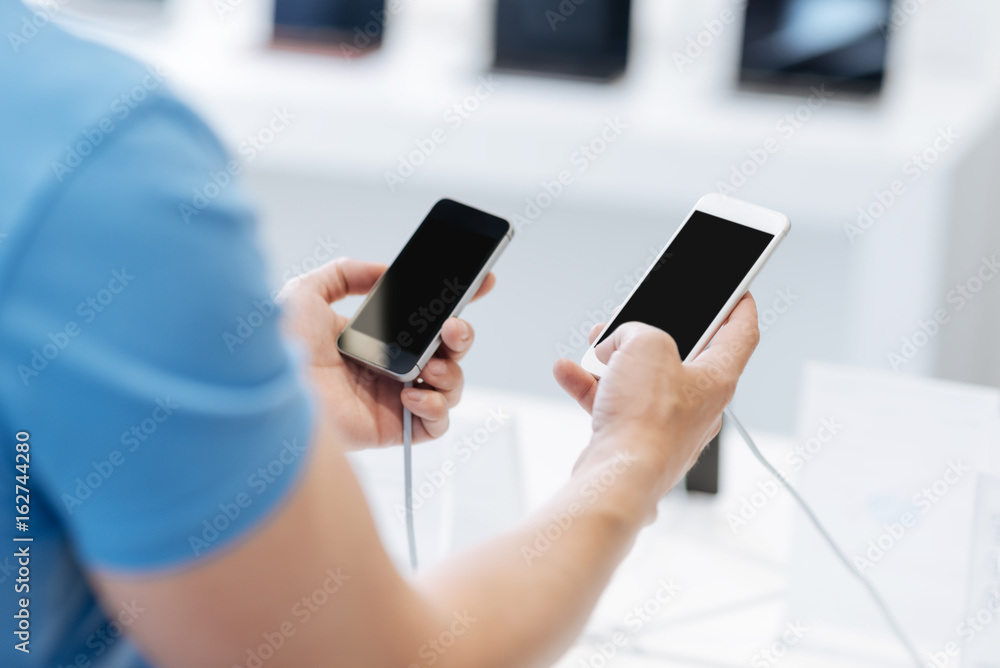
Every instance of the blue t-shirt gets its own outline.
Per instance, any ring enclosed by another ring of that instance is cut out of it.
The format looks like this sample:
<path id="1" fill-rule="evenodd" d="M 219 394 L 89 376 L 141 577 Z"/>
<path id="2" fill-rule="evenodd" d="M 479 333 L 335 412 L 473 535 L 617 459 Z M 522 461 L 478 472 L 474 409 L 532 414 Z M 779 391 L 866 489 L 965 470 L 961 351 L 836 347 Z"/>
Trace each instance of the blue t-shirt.
<path id="1" fill-rule="evenodd" d="M 204 124 L 168 91 L 168 74 L 67 34 L 12 0 L 0 1 L 0 321 L 0 544 L 1 666 L 121 668 L 148 665 L 122 633 L 143 610 L 133 601 L 113 602 L 104 612 L 83 575 L 90 568 L 137 574 L 187 566 L 234 544 L 273 513 L 299 479 L 310 437 L 312 408 L 298 362 L 281 338 L 262 259 L 254 240 L 254 215 L 234 174 L 241 169 Z"/>

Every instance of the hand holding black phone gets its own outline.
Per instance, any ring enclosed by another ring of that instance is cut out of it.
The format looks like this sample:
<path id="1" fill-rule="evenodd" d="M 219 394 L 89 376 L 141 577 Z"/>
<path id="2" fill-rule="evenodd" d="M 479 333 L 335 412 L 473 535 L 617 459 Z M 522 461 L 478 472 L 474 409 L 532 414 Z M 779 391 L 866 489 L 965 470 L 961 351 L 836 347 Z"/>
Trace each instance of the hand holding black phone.
<path id="1" fill-rule="evenodd" d="M 338 348 L 344 355 L 403 382 L 414 381 L 440 344 L 440 329 L 449 317 L 457 316 L 477 292 L 502 252 L 513 237 L 513 228 L 506 220 L 448 199 L 442 199 L 435 205 L 382 277 L 376 284 L 338 338 Z"/>

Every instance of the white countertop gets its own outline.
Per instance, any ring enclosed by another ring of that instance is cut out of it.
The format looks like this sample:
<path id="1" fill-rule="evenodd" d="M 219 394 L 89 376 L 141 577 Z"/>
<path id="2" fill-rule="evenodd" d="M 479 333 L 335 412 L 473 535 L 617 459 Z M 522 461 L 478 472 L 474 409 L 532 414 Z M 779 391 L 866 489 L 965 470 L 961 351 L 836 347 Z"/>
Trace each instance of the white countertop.
<path id="1" fill-rule="evenodd" d="M 717 497 L 687 493 L 679 487 L 663 500 L 656 523 L 644 530 L 632 553 L 619 569 L 577 645 L 556 665 L 560 668 L 601 667 L 601 646 L 608 654 L 616 630 L 625 634 L 611 664 L 623 668 L 665 665 L 696 668 L 773 665 L 761 653 L 777 642 L 774 650 L 782 653 L 781 636 L 799 621 L 788 617 L 789 565 L 793 512 L 791 498 L 782 491 L 771 497 L 745 526 L 734 532 L 726 518 L 769 477 L 733 431 L 725 431 L 722 454 L 722 493 Z M 569 470 L 589 436 L 589 417 L 574 404 L 472 389 L 454 414 L 452 429 L 440 442 L 415 449 L 415 484 L 425 479 L 421 471 L 436 469 L 443 456 L 457 461 L 452 492 L 438 494 L 415 516 L 423 560 L 432 562 L 464 540 L 451 520 L 449 530 L 440 531 L 442 513 L 457 513 L 476 503 L 476 532 L 489 534 L 514 521 L 518 515 L 541 504 L 566 480 Z M 905 655 L 892 637 L 800 622 L 801 640 L 792 629 L 788 636 L 797 640 L 779 660 L 783 667 L 907 666 Z M 371 496 L 382 534 L 402 569 L 406 567 L 403 525 L 387 508 L 401 501 L 401 451 L 396 448 L 354 457 Z M 468 464 L 460 460 L 452 446 L 485 425 L 491 410 L 513 415 L 513 420 L 492 435 Z M 791 448 L 790 440 L 754 434 L 764 454 L 776 461 Z M 655 602 L 663 582 L 679 588 L 667 603 Z M 638 605 L 651 611 L 646 620 L 629 614 Z M 517 500 L 507 493 L 517 489 Z"/>

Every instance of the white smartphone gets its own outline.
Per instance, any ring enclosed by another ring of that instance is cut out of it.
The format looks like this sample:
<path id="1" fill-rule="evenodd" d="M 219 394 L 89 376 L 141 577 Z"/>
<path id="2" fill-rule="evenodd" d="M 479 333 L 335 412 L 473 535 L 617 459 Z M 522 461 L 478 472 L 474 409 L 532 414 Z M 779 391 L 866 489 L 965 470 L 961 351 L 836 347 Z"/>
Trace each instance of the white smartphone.
<path id="1" fill-rule="evenodd" d="M 711 194 L 701 198 L 619 309 L 584 355 L 581 366 L 599 378 L 608 368 L 596 358 L 595 347 L 613 333 L 622 322 L 638 321 L 655 326 L 671 334 L 677 344 L 681 359 L 687 361 L 696 357 L 709 343 L 791 227 L 789 219 L 783 214 L 719 194 Z"/>
<path id="2" fill-rule="evenodd" d="M 342 354 L 384 374 L 403 382 L 415 380 L 440 344 L 442 326 L 449 317 L 456 316 L 475 295 L 498 258 L 513 237 L 513 229 L 508 221 L 451 200 L 444 199 L 437 202 L 394 261 L 372 289 L 338 338 L 337 345 Z"/>

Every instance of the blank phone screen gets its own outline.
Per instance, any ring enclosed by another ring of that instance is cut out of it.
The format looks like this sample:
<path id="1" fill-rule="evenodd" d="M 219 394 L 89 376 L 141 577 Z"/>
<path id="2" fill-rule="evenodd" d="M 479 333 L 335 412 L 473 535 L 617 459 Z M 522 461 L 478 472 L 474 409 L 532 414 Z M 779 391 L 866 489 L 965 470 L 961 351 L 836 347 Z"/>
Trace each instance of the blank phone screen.
<path id="1" fill-rule="evenodd" d="M 397 345 L 403 350 L 419 357 L 433 341 L 444 322 L 452 313 L 493 253 L 507 229 L 496 225 L 476 226 L 473 221 L 453 221 L 436 214 L 436 209 L 419 227 L 384 276 L 381 282 L 353 323 L 353 328 L 384 343 Z"/>
<path id="2" fill-rule="evenodd" d="M 638 287 L 601 337 L 602 342 L 622 323 L 636 321 L 652 325 L 669 333 L 675 339 L 682 360 L 687 357 L 775 236 L 701 211 L 696 211 L 661 255 Z"/>

